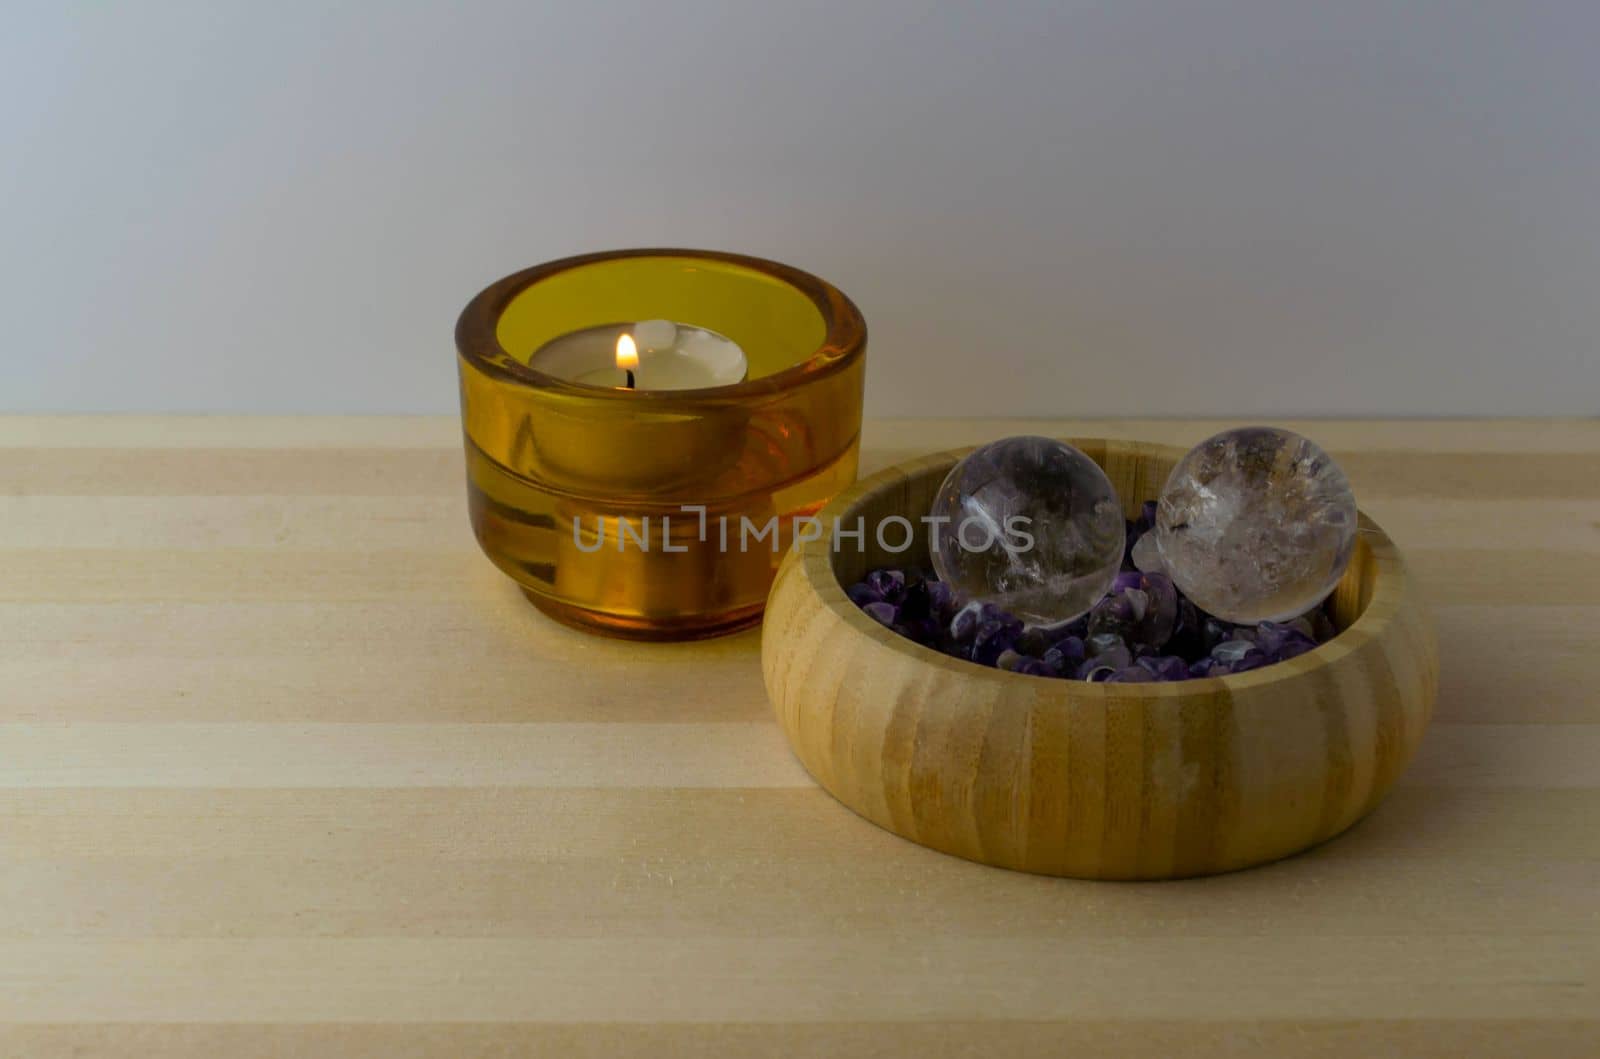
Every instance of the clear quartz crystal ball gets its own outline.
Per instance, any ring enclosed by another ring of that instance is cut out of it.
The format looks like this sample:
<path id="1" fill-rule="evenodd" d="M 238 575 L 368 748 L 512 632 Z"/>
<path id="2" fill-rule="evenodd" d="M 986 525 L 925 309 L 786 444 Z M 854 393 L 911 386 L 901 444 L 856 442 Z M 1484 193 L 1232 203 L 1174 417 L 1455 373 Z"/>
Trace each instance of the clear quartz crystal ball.
<path id="1" fill-rule="evenodd" d="M 959 598 L 993 603 L 1028 623 L 1045 624 L 1067 621 L 1086 613 L 1109 589 L 1119 569 L 1125 542 L 1124 520 L 1113 485 L 1097 464 L 1077 449 L 1047 437 L 1018 436 L 983 445 L 957 464 L 943 482 L 930 510 L 931 560 L 936 573 Z"/>
<path id="2" fill-rule="evenodd" d="M 1316 606 L 1332 591 L 1352 556 L 1357 524 L 1356 501 L 1343 471 L 1318 445 L 1292 432 L 1266 427 L 1248 427 L 1222 432 L 1195 446 L 1173 469 L 1159 499 L 1154 533 L 1161 561 L 1174 582 L 1197 606 L 1228 622 L 1289 621 Z"/>

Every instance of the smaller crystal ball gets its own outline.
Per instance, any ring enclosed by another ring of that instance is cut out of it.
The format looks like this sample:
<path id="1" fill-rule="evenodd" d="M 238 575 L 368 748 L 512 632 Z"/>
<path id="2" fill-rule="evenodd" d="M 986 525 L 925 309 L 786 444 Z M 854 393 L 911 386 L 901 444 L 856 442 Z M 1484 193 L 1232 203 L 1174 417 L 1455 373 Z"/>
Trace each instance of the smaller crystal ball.
<path id="1" fill-rule="evenodd" d="M 992 603 L 1031 624 L 1049 624 L 1071 620 L 1087 612 L 1108 590 L 1119 569 L 1125 543 L 1125 524 L 1114 488 L 1099 466 L 1077 449 L 1046 437 L 1018 436 L 983 445 L 957 464 L 943 482 L 930 510 L 931 561 L 937 574 L 961 598 Z"/>
<path id="2" fill-rule="evenodd" d="M 1247 427 L 1219 433 L 1194 447 L 1174 468 L 1159 498 L 1154 532 L 1161 559 L 1172 580 L 1197 606 L 1228 622 L 1290 621 L 1318 604 L 1332 591 L 1351 558 L 1357 526 L 1357 503 L 1343 471 L 1318 445 L 1292 432 L 1266 427 Z"/>

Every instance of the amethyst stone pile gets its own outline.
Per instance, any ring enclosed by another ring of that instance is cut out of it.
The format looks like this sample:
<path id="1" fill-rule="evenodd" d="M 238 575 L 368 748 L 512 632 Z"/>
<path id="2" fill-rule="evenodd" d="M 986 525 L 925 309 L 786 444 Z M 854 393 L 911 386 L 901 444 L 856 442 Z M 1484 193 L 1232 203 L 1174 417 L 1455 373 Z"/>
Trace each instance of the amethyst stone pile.
<path id="1" fill-rule="evenodd" d="M 1139 519 L 1127 523 L 1123 564 L 1109 592 L 1084 616 L 1058 626 L 1029 626 L 991 603 L 960 603 L 947 585 L 929 574 L 881 568 L 846 589 L 848 595 L 865 613 L 901 635 L 953 657 L 1024 674 L 1102 682 L 1161 682 L 1245 672 L 1300 655 L 1332 637 L 1336 631 L 1324 605 L 1290 621 L 1239 625 L 1225 622 L 1199 609 L 1175 587 L 1167 574 L 1136 570 L 1130 556 L 1136 543 L 1154 524 L 1156 504 L 1147 502 Z"/>

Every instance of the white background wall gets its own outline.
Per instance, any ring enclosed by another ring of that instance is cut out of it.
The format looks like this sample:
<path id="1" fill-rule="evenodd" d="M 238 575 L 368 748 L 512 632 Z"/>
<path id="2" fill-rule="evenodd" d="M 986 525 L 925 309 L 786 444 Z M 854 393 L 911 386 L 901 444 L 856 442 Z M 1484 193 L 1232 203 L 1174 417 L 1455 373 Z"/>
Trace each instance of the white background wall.
<path id="1" fill-rule="evenodd" d="M 458 309 L 483 284 L 522 265 L 585 250 L 630 245 L 703 245 L 776 257 L 829 277 L 860 302 L 872 328 L 868 401 L 875 414 L 1595 414 L 1600 396 L 1600 5 L 1583 2 L 1179 2 L 926 4 L 857 2 L 263 3 L 55 3 L 6 4 L 0 26 L 0 402 L 6 410 L 451 411 L 456 403 L 451 332 Z"/>

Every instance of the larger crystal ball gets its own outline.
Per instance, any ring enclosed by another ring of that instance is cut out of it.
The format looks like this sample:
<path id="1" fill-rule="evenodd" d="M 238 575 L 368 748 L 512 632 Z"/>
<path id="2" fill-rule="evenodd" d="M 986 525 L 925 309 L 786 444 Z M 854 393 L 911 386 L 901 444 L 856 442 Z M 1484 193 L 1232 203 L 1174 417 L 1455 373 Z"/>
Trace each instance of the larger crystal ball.
<path id="1" fill-rule="evenodd" d="M 1317 444 L 1297 434 L 1276 428 L 1250 427 L 1221 432 L 1194 447 L 1174 468 L 1160 496 L 1155 523 L 1156 542 L 1162 562 L 1174 582 L 1197 606 L 1229 622 L 1286 621 L 1306 612 L 1330 595 L 1352 556 L 1357 524 L 1357 503 L 1343 471 Z"/>
<path id="2" fill-rule="evenodd" d="M 1087 612 L 1108 590 L 1119 568 L 1125 543 L 1125 524 L 1113 485 L 1098 465 L 1079 450 L 1053 439 L 1021 435 L 982 446 L 957 464 L 943 482 L 930 511 L 931 560 L 938 577 L 963 599 L 993 603 L 1028 623 L 1049 624 L 1071 620 Z"/>

